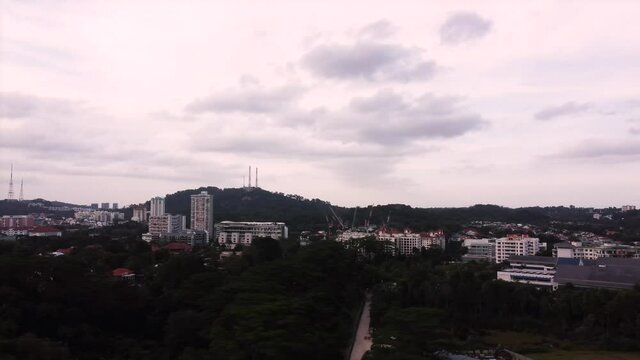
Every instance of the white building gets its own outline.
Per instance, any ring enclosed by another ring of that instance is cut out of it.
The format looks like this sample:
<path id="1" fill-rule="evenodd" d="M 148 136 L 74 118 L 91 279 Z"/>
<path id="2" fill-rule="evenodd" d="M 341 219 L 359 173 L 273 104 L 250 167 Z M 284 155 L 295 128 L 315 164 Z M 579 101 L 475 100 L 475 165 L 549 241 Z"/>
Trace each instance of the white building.
<path id="1" fill-rule="evenodd" d="M 150 200 L 150 216 L 161 216 L 165 214 L 165 198 L 161 197 L 155 197 Z"/>
<path id="2" fill-rule="evenodd" d="M 259 237 L 269 237 L 275 239 L 284 239 L 288 238 L 288 229 L 284 222 L 240 222 L 224 221 L 215 224 L 215 232 L 217 240 L 219 244 L 234 244 L 251 245 L 253 239 Z"/>
<path id="3" fill-rule="evenodd" d="M 191 224 L 190 228 L 193 230 L 207 231 L 209 238 L 213 238 L 214 234 L 213 217 L 213 195 L 209 195 L 207 191 L 203 191 L 199 194 L 191 195 Z"/>
<path id="4" fill-rule="evenodd" d="M 374 234 L 365 232 L 359 231 L 346 230 L 338 235 L 335 241 L 344 242 L 354 239 L 362 239 L 371 236 L 375 236 Z"/>
<path id="5" fill-rule="evenodd" d="M 559 243 L 554 245 L 553 256 L 559 258 L 567 258 L 586 259 L 593 260 L 601 258 L 629 258 L 640 259 L 640 246 L 627 245 L 611 243 L 585 242 L 574 241 L 570 243 L 566 242 Z"/>
<path id="6" fill-rule="evenodd" d="M 146 222 L 147 220 L 147 211 L 145 206 L 143 205 L 135 205 L 132 207 L 133 213 L 131 220 L 133 221 L 140 222 Z"/>
<path id="7" fill-rule="evenodd" d="M 622 212 L 624 212 L 636 210 L 636 206 L 632 205 L 623 205 L 622 208 Z"/>
<path id="8" fill-rule="evenodd" d="M 149 219 L 149 233 L 153 235 L 160 235 L 164 233 L 177 233 L 185 229 L 186 229 L 186 217 L 181 215 L 165 214 L 161 216 L 151 216 Z"/>
<path id="9" fill-rule="evenodd" d="M 550 257 L 534 256 L 512 256 L 510 259 L 510 267 L 497 272 L 497 279 L 510 282 L 515 282 L 533 285 L 555 287 L 554 277 L 556 273 L 556 259 Z"/>
<path id="10" fill-rule="evenodd" d="M 524 235 L 509 235 L 508 237 L 502 238 L 496 240 L 496 263 L 500 263 L 509 259 L 510 256 L 534 256 L 540 249 L 539 238 L 531 238 Z"/>
<path id="11" fill-rule="evenodd" d="M 428 232 L 417 233 L 413 233 L 406 229 L 404 232 L 378 232 L 378 240 L 390 243 L 395 244 L 395 254 L 409 255 L 414 253 L 414 249 L 420 250 L 424 248 L 428 249 L 434 247 L 445 248 L 445 239 L 444 232 L 440 230 Z"/>
<path id="12" fill-rule="evenodd" d="M 463 255 L 463 261 L 469 261 L 476 260 L 483 261 L 494 262 L 496 257 L 496 239 L 489 239 L 485 238 L 483 239 L 465 239 L 463 243 L 463 247 L 467 248 L 467 254 Z"/>

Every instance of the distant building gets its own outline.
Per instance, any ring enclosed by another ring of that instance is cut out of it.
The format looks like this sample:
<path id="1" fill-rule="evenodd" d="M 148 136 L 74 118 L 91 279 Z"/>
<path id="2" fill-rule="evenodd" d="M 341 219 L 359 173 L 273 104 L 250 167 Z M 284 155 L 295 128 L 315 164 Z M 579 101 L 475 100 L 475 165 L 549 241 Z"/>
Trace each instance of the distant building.
<path id="1" fill-rule="evenodd" d="M 29 231 L 29 236 L 36 237 L 61 237 L 63 232 L 59 229 L 51 226 L 41 226 L 33 229 L 34 230 Z"/>
<path id="2" fill-rule="evenodd" d="M 99 209 L 99 203 L 92 203 L 91 206 L 91 208 L 96 210 Z"/>
<path id="3" fill-rule="evenodd" d="M 113 203 L 112 205 L 112 209 L 117 210 L 119 207 L 118 203 Z"/>
<path id="4" fill-rule="evenodd" d="M 106 210 L 110 209 L 109 208 L 109 203 L 101 203 L 101 209 Z"/>
<path id="5" fill-rule="evenodd" d="M 142 222 L 146 222 L 147 220 L 147 211 L 145 205 L 134 205 L 133 207 L 132 205 L 133 214 L 131 220 L 133 221 Z"/>
<path id="6" fill-rule="evenodd" d="M 636 210 L 636 206 L 632 205 L 623 205 L 622 208 L 622 212 L 624 212 Z"/>
<path id="7" fill-rule="evenodd" d="M 191 245 L 191 246 L 204 245 L 208 244 L 209 240 L 208 235 L 206 231 L 193 230 L 189 229 L 181 229 L 183 230 L 172 232 L 167 233 L 163 233 L 156 239 L 161 243 L 169 243 L 173 242 L 184 243 Z"/>
<path id="8" fill-rule="evenodd" d="M 505 281 L 523 283 L 532 285 L 547 286 L 551 287 L 555 286 L 554 277 L 556 273 L 556 259 L 551 257 L 535 256 L 511 256 L 509 259 L 510 267 L 497 272 L 497 279 Z"/>
<path id="9" fill-rule="evenodd" d="M 165 198 L 161 197 L 155 197 L 150 200 L 150 217 L 155 216 L 161 216 L 165 214 Z"/>
<path id="10" fill-rule="evenodd" d="M 496 239 L 466 239 L 463 243 L 463 247 L 467 248 L 467 254 L 463 255 L 463 261 L 480 261 L 495 262 L 496 256 Z"/>
<path id="11" fill-rule="evenodd" d="M 640 246 L 611 243 L 581 242 L 577 242 L 562 242 L 554 245 L 553 254 L 554 257 L 563 258 L 570 258 L 594 260 L 600 258 L 631 258 L 640 259 Z"/>
<path id="12" fill-rule="evenodd" d="M 388 231 L 380 231 L 378 234 L 378 240 L 395 245 L 395 254 L 408 255 L 413 254 L 415 250 L 419 251 L 423 248 L 433 248 L 435 247 L 444 249 L 446 245 L 446 239 L 442 230 L 431 231 L 429 232 L 414 233 L 409 230 L 401 231 L 386 230 Z"/>
<path id="13" fill-rule="evenodd" d="M 213 195 L 209 195 L 207 191 L 203 191 L 199 194 L 191 195 L 191 224 L 190 228 L 193 230 L 207 231 L 209 238 L 214 238 L 213 213 Z"/>
<path id="14" fill-rule="evenodd" d="M 35 226 L 35 218 L 31 215 L 5 215 L 0 218 L 0 227 L 8 229 L 32 227 Z"/>
<path id="15" fill-rule="evenodd" d="M 600 220 L 602 217 L 602 215 L 598 213 L 594 213 L 593 215 L 593 219 L 598 220 Z"/>
<path id="16" fill-rule="evenodd" d="M 537 254 L 540 248 L 539 239 L 537 238 L 533 238 L 523 235 L 509 235 L 509 236 L 502 238 L 496 240 L 496 263 L 500 263 L 508 259 L 512 256 L 533 256 Z"/>
<path id="17" fill-rule="evenodd" d="M 215 232 L 216 238 L 219 244 L 236 244 L 251 245 L 253 239 L 259 237 L 269 237 L 275 239 L 284 239 L 288 238 L 288 229 L 284 222 L 240 222 L 224 221 L 215 224 Z"/>
<path id="18" fill-rule="evenodd" d="M 149 233 L 153 235 L 160 235 L 164 233 L 172 233 L 181 231 L 186 229 L 186 217 L 182 215 L 177 215 L 166 214 L 159 216 L 149 216 Z"/>

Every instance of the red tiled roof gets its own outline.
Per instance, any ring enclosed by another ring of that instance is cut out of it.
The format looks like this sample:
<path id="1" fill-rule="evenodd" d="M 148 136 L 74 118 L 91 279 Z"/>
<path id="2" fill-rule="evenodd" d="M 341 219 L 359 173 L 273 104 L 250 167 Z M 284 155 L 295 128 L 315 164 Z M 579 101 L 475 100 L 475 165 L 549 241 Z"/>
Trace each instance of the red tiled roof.
<path id="1" fill-rule="evenodd" d="M 135 273 L 131 270 L 126 268 L 117 268 L 112 271 L 112 276 L 117 277 L 119 277 L 127 275 L 133 274 Z"/>

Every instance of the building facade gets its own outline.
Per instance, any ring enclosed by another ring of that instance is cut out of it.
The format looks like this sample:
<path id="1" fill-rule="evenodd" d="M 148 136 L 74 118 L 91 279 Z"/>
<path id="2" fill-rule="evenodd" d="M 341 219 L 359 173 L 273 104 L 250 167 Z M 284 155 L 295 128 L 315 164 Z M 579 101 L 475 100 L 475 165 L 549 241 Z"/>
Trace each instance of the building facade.
<path id="1" fill-rule="evenodd" d="M 35 218 L 31 215 L 5 215 L 0 218 L 0 227 L 5 228 L 22 228 L 31 227 L 35 226 Z"/>
<path id="2" fill-rule="evenodd" d="M 463 243 L 463 247 L 467 248 L 467 254 L 463 255 L 463 260 L 466 261 L 482 261 L 495 262 L 496 256 L 496 239 L 466 239 Z"/>
<path id="3" fill-rule="evenodd" d="M 500 263 L 508 259 L 512 256 L 534 256 L 540 249 L 539 238 L 533 238 L 523 235 L 509 235 L 509 236 L 502 238 L 496 240 L 496 263 Z"/>
<path id="4" fill-rule="evenodd" d="M 145 206 L 143 205 L 133 205 L 132 208 L 133 212 L 131 220 L 133 221 L 142 222 L 147 222 L 147 211 Z"/>
<path id="5" fill-rule="evenodd" d="M 415 233 L 408 230 L 401 232 L 388 231 L 390 232 L 382 231 L 378 233 L 378 240 L 390 244 L 394 244 L 394 253 L 402 255 L 410 255 L 414 253 L 414 251 L 419 251 L 423 248 L 427 249 L 437 247 L 444 249 L 446 245 L 446 241 L 444 233 L 442 230 L 438 230 L 429 232 Z"/>
<path id="6" fill-rule="evenodd" d="M 207 231 L 208 236 L 211 240 L 214 236 L 213 215 L 213 195 L 209 195 L 207 191 L 203 191 L 199 194 L 191 195 L 191 220 L 190 227 L 192 230 Z"/>
<path id="7" fill-rule="evenodd" d="M 497 272 L 497 279 L 509 282 L 515 282 L 533 285 L 541 286 L 556 287 L 554 279 L 556 272 L 556 263 L 555 258 L 538 256 L 511 256 L 509 260 L 510 264 L 509 268 L 504 269 Z"/>
<path id="8" fill-rule="evenodd" d="M 219 244 L 234 244 L 251 245 L 254 238 L 261 237 L 269 237 L 277 240 L 288 238 L 288 229 L 284 222 L 238 222 L 224 221 L 215 224 L 215 235 Z"/>
<path id="9" fill-rule="evenodd" d="M 165 213 L 165 198 L 161 197 L 155 197 L 150 200 L 150 216 L 163 216 Z"/>
<path id="10" fill-rule="evenodd" d="M 149 221 L 149 233 L 155 236 L 158 236 L 164 233 L 177 233 L 181 231 L 186 229 L 186 217 L 181 215 L 165 214 L 161 216 L 150 216 Z"/>

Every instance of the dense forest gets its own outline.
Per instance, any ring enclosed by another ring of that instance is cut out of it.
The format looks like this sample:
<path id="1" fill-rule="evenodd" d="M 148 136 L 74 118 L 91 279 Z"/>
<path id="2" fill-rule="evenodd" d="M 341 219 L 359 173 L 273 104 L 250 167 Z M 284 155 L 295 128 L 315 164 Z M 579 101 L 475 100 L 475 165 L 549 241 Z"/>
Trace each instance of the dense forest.
<path id="1" fill-rule="evenodd" d="M 189 254 L 171 254 L 161 251 L 152 253 L 146 243 L 128 239 L 118 241 L 94 239 L 88 244 L 76 243 L 72 255 L 55 257 L 43 255 L 55 247 L 42 240 L 33 239 L 16 242 L 0 242 L 0 353 L 3 359 L 298 359 L 340 359 L 345 352 L 365 284 L 355 254 L 332 242 L 325 242 L 291 253 L 285 259 L 278 243 L 271 239 L 261 239 L 244 254 L 219 261 L 214 249 L 204 248 Z M 126 265 L 140 270 L 135 284 L 110 276 L 110 270 Z"/>
<path id="2" fill-rule="evenodd" d="M 556 291 L 494 280 L 498 265 L 485 263 L 449 263 L 450 255 L 432 249 L 411 257 L 390 257 L 381 253 L 369 257 L 368 267 L 374 274 L 377 284 L 373 289 L 372 322 L 374 345 L 368 359 L 428 359 L 436 350 L 446 349 L 450 351 L 494 348 L 500 344 L 486 338 L 493 331 L 520 332 L 522 337 L 540 337 L 538 343 L 514 350 L 526 352 L 547 352 L 559 347 L 572 349 L 579 348 L 634 351 L 640 351 L 640 287 L 629 291 L 618 291 L 574 288 L 569 285 Z"/>

